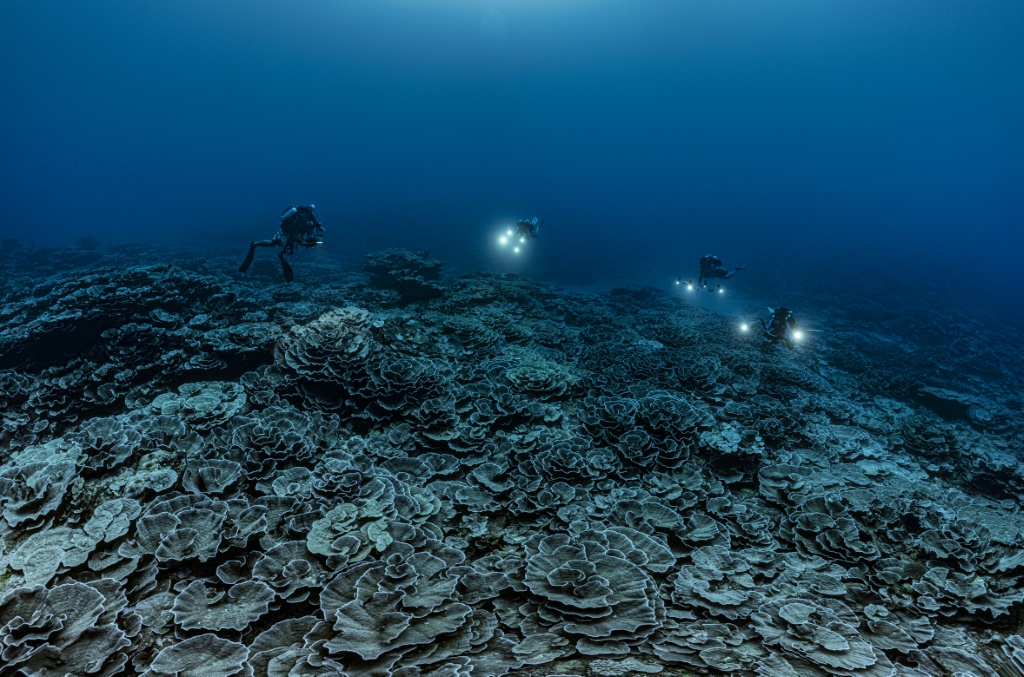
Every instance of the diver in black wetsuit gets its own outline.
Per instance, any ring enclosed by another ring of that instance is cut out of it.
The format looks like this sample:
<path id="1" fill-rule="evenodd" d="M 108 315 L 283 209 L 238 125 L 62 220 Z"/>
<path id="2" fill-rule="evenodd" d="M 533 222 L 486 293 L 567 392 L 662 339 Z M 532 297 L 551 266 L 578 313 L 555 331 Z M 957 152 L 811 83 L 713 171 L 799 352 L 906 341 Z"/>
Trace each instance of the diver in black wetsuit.
<path id="1" fill-rule="evenodd" d="M 322 244 L 324 229 L 315 210 L 315 205 L 288 206 L 280 216 L 281 222 L 279 230 L 273 239 L 251 242 L 248 252 L 238 271 L 245 273 L 251 264 L 257 247 L 282 246 L 281 250 L 278 254 L 286 281 L 290 283 L 293 279 L 293 272 L 285 257 L 294 254 L 296 245 L 311 248 Z"/>
<path id="2" fill-rule="evenodd" d="M 707 280 L 711 278 L 729 279 L 735 275 L 738 271 L 742 270 L 747 266 L 737 266 L 731 271 L 727 271 L 719 257 L 712 255 L 706 255 L 700 259 L 700 273 L 697 284 L 701 287 L 706 287 Z"/>
<path id="3" fill-rule="evenodd" d="M 773 310 L 769 309 L 772 314 L 767 324 L 763 319 L 759 320 L 763 329 L 763 336 L 765 341 L 773 343 L 784 342 L 790 349 L 794 348 L 794 341 L 797 337 L 797 324 L 793 312 L 787 308 L 781 307 Z"/>
<path id="4" fill-rule="evenodd" d="M 526 239 L 535 239 L 539 237 L 539 229 L 543 221 L 536 216 L 529 219 L 521 219 L 517 221 L 516 228 L 516 235 L 523 241 Z"/>

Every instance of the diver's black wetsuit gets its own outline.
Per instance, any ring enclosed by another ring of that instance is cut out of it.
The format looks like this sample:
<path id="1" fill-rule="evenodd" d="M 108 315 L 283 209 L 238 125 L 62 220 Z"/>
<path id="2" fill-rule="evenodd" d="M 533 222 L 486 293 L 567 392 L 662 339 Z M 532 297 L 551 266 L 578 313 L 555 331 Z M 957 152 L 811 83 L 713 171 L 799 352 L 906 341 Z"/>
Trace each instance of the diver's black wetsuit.
<path id="1" fill-rule="evenodd" d="M 318 218 L 314 205 L 288 207 L 282 212 L 280 229 L 273 239 L 251 242 L 248 252 L 238 272 L 246 272 L 252 262 L 257 247 L 283 246 L 278 255 L 286 281 L 291 282 L 293 278 L 293 272 L 285 257 L 294 254 L 296 246 L 314 247 L 322 243 L 324 229 Z"/>
<path id="2" fill-rule="evenodd" d="M 795 317 L 790 309 L 781 307 L 774 310 L 771 317 L 766 324 L 764 320 L 760 320 L 763 330 L 764 340 L 774 343 L 783 342 L 790 348 L 794 348 L 792 334 L 795 330 L 797 325 Z"/>
<path id="3" fill-rule="evenodd" d="M 531 219 L 521 219 L 516 223 L 517 231 L 517 235 L 521 237 L 534 239 L 539 237 L 539 228 L 541 224 L 541 219 L 534 217 Z"/>
<path id="4" fill-rule="evenodd" d="M 719 257 L 712 255 L 706 255 L 700 259 L 700 274 L 698 280 L 698 285 L 703 285 L 707 279 L 716 278 L 725 279 L 729 279 L 735 275 L 739 270 L 743 270 L 746 266 L 737 266 L 731 271 L 727 271 Z"/>

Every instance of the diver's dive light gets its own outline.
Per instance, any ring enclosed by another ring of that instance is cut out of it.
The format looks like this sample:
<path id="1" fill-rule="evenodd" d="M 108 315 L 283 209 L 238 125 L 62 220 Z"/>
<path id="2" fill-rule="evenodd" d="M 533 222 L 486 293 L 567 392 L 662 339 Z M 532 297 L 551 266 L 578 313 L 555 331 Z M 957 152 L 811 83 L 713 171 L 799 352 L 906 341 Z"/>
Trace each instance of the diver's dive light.
<path id="1" fill-rule="evenodd" d="M 793 335 L 793 339 L 797 341 L 798 341 L 802 340 L 804 335 L 802 331 L 800 330 L 794 330 Z"/>
<path id="2" fill-rule="evenodd" d="M 498 238 L 498 243 L 502 246 L 506 246 L 510 244 L 510 242 L 514 235 L 514 230 L 511 228 L 507 228 L 504 234 L 500 234 Z M 518 253 L 519 249 L 515 247 L 513 252 Z M 519 240 L 522 242 L 522 239 Z"/>
<path id="3" fill-rule="evenodd" d="M 740 328 L 741 331 L 746 332 L 750 329 L 748 324 L 744 322 L 745 323 L 741 323 Z"/>

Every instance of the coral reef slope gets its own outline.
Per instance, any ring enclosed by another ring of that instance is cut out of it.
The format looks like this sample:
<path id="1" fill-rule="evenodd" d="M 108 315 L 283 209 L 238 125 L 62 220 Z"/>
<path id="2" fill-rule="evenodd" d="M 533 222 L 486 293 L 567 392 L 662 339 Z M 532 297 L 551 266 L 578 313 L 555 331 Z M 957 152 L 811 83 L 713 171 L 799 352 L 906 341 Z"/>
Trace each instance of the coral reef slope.
<path id="1" fill-rule="evenodd" d="M 446 276 L 427 254 L 393 250 L 371 256 L 364 272 L 308 263 L 289 287 L 254 267 L 247 279 L 230 273 L 230 262 L 177 255 L 124 247 L 110 250 L 24 250 L 6 260 L 0 304 L 0 655 L 5 675 L 338 675 L 382 677 L 521 675 L 1018 675 L 1024 668 L 1024 460 L 1020 349 L 993 339 L 971 359 L 968 335 L 986 328 L 933 315 L 917 346 L 886 337 L 897 328 L 837 316 L 811 347 L 790 351 L 736 331 L 732 321 L 655 289 L 625 286 L 606 293 L 578 293 L 509 275 Z"/>

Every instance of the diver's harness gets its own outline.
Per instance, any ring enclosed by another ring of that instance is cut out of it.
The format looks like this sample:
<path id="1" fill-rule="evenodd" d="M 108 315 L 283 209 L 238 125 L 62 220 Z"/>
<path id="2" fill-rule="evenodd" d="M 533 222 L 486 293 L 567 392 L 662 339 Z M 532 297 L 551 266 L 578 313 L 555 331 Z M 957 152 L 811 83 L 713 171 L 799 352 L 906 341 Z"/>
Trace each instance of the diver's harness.
<path id="1" fill-rule="evenodd" d="M 308 248 L 312 248 L 323 244 L 324 231 L 314 205 L 300 207 L 291 206 L 281 213 L 281 227 L 275 239 L 284 244 L 285 252 L 290 255 L 294 253 L 295 246 L 299 245 Z M 293 224 L 297 219 L 301 219 L 302 224 L 300 228 L 296 229 Z M 286 229 L 293 231 L 293 234 L 286 233 Z"/>

